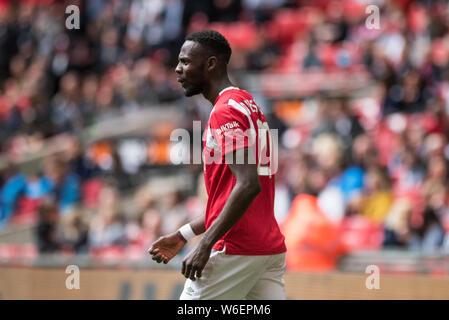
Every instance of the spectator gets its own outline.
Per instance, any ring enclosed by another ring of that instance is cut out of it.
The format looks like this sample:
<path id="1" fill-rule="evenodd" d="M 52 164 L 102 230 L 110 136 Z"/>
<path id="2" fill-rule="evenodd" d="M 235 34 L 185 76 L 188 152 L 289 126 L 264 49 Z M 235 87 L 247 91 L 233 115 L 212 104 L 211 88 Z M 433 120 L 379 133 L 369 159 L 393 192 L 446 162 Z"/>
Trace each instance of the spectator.
<path id="1" fill-rule="evenodd" d="M 406 247 L 410 241 L 411 234 L 411 230 L 410 219 L 412 212 L 412 202 L 408 199 L 405 196 L 394 201 L 389 211 L 385 220 L 385 226 L 383 244 L 383 248 L 394 247 Z"/>
<path id="2" fill-rule="evenodd" d="M 41 181 L 43 187 L 51 198 L 58 204 L 58 209 L 62 215 L 63 215 L 70 211 L 80 198 L 80 181 L 78 176 L 71 171 L 68 164 L 60 158 L 48 158 L 44 164 L 44 175 Z"/>
<path id="3" fill-rule="evenodd" d="M 171 192 L 163 198 L 160 202 L 160 211 L 162 212 L 163 218 L 161 228 L 161 234 L 167 234 L 175 231 L 184 224 L 186 223 L 187 219 L 187 213 L 184 207 L 183 202 L 183 195 L 179 192 Z"/>
<path id="4" fill-rule="evenodd" d="M 8 223 L 16 208 L 17 203 L 19 198 L 25 190 L 26 184 L 26 176 L 22 173 L 17 170 L 12 164 L 9 164 L 5 171 L 4 178 L 3 176 L 4 182 L 2 188 L 0 188 L 0 228 L 4 226 Z"/>
<path id="5" fill-rule="evenodd" d="M 162 221 L 161 214 L 154 208 L 149 207 L 140 217 L 138 228 L 136 234 L 133 238 L 133 243 L 139 245 L 142 249 L 144 251 L 149 248 L 154 241 L 162 235 L 161 231 L 161 225 Z"/>
<path id="6" fill-rule="evenodd" d="M 45 203 L 40 210 L 39 245 L 43 252 L 69 247 L 81 253 L 86 247 L 85 238 L 95 247 L 127 243 L 116 187 L 101 189 L 106 177 L 117 180 L 121 199 L 140 187 L 144 199 L 134 210 L 143 214 L 130 227 L 129 243 L 147 243 L 160 232 L 174 230 L 187 216 L 200 213 L 206 194 L 187 199 L 175 193 L 157 197 L 140 185 L 146 178 L 145 169 L 171 168 L 169 134 L 178 124 L 170 123 L 161 135 L 157 126 L 138 141 L 118 141 L 115 137 L 89 143 L 90 133 L 104 131 L 87 128 L 105 121 L 142 111 L 159 104 L 177 102 L 187 127 L 198 117 L 205 121 L 210 113 L 210 105 L 194 98 L 184 99 L 173 71 L 184 35 L 196 29 L 220 28 L 230 40 L 234 53 L 230 66 L 237 83 L 246 78 L 248 71 L 255 72 L 261 89 L 257 100 L 270 122 L 270 127 L 280 129 L 283 144 L 279 146 L 280 171 L 277 176 L 277 218 L 284 220 L 296 196 L 307 194 L 316 197 L 320 220 L 330 224 L 344 223 L 350 214 L 359 215 L 385 227 L 384 247 L 395 245 L 433 252 L 441 247 L 448 207 L 445 188 L 448 183 L 449 61 L 447 5 L 440 1 L 389 1 L 378 4 L 382 13 L 381 30 L 366 29 L 364 7 L 357 2 L 322 1 L 318 3 L 279 0 L 171 1 L 154 0 L 86 1 L 81 29 L 68 31 L 64 26 L 64 7 L 54 0 L 44 4 L 37 1 L 15 3 L 6 0 L 0 10 L 0 159 L 10 158 L 18 167 L 8 166 L 0 180 L 0 227 L 13 222 L 24 198 Z M 24 171 L 28 156 L 52 148 L 59 135 L 71 135 L 62 158 L 44 157 L 42 174 Z M 99 208 L 90 221 L 80 204 L 85 185 L 95 177 L 99 182 L 90 185 L 91 209 Z M 277 111 L 278 100 L 289 100 L 287 117 Z M 55 219 L 62 219 L 62 247 L 54 230 Z M 352 91 L 353 82 L 362 87 L 360 91 Z M 123 220 L 133 214 L 124 209 Z M 48 204 L 47 196 L 51 197 L 56 209 Z M 292 81 L 298 72 L 301 78 L 297 83 Z M 82 221 L 88 220 L 88 236 Z M 149 207 L 146 196 L 155 202 Z M 334 75 L 344 75 L 335 82 Z"/>
<path id="7" fill-rule="evenodd" d="M 427 204 L 423 213 L 422 223 L 419 227 L 412 230 L 412 234 L 409 245 L 412 250 L 421 250 L 426 253 L 435 253 L 442 246 L 444 238 L 445 232 L 443 225 L 444 216 L 448 213 L 446 205 L 447 194 L 447 187 L 444 185 L 436 183 L 437 184 L 430 185 L 426 191 L 425 199 Z"/>
<path id="8" fill-rule="evenodd" d="M 61 78 L 60 85 L 60 91 L 56 94 L 51 103 L 52 107 L 52 122 L 56 129 L 56 133 L 67 132 L 76 132 L 80 130 L 83 125 L 82 120 L 82 116 L 80 106 L 79 77 L 74 73 L 71 72 L 66 74 Z"/>
<path id="9" fill-rule="evenodd" d="M 58 210 L 56 205 L 50 200 L 46 199 L 40 208 L 39 213 L 39 219 L 36 230 L 36 234 L 37 246 L 40 253 L 51 253 L 55 252 L 60 248 L 60 244 L 58 240 L 57 231 L 57 226 L 59 219 Z"/>
<path id="10" fill-rule="evenodd" d="M 363 191 L 361 195 L 353 200 L 349 205 L 352 212 L 359 213 L 371 220 L 380 224 L 385 222 L 385 219 L 390 209 L 393 202 L 393 195 L 391 191 L 389 178 L 384 169 L 377 167 L 368 168 L 365 178 Z"/>
<path id="11" fill-rule="evenodd" d="M 123 246 L 127 244 L 126 232 L 122 217 L 119 213 L 117 189 L 107 185 L 102 191 L 100 197 L 99 210 L 92 219 L 89 228 L 89 247 L 93 249 L 99 249 L 114 245 Z"/>
<path id="12" fill-rule="evenodd" d="M 83 152 L 83 147 L 80 141 L 75 136 L 68 141 L 69 146 L 66 153 L 63 158 L 68 162 L 68 170 L 78 177 L 83 182 L 94 177 L 99 174 L 99 169 Z"/>
<path id="13" fill-rule="evenodd" d="M 60 222 L 58 226 L 58 241 L 63 249 L 66 250 L 72 251 L 78 254 L 88 252 L 88 235 L 89 233 L 87 220 L 84 213 L 81 208 L 76 208 L 66 215 L 60 217 Z"/>

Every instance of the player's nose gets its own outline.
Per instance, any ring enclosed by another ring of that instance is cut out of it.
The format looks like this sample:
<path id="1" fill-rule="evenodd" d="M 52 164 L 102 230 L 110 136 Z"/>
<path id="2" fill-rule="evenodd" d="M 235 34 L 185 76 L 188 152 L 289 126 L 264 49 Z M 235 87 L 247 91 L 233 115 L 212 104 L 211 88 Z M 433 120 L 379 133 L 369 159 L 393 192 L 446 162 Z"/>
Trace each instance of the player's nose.
<path id="1" fill-rule="evenodd" d="M 175 69 L 175 71 L 178 75 L 182 74 L 182 68 L 180 63 L 178 63 Z"/>

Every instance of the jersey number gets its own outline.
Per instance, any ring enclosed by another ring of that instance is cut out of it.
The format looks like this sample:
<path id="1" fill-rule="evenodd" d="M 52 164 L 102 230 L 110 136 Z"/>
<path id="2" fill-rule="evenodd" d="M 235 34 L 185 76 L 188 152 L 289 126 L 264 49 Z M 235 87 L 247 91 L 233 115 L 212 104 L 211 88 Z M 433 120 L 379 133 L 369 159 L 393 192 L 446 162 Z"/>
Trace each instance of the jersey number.
<path id="1" fill-rule="evenodd" d="M 258 166 L 258 174 L 261 176 L 271 176 L 272 174 L 271 170 L 272 156 L 272 138 L 269 127 L 267 122 L 263 122 L 259 119 L 257 119 L 258 130 L 259 144 L 259 148 L 258 157 L 259 161 Z"/>

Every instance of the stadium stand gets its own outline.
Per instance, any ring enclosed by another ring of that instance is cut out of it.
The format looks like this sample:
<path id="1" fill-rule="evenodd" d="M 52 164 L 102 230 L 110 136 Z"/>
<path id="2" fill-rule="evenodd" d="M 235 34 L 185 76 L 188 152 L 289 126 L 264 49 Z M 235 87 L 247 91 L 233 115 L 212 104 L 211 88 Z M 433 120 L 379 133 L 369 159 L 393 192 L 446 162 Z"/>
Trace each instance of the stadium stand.
<path id="1" fill-rule="evenodd" d="M 178 51 L 186 33 L 212 27 L 229 38 L 233 51 L 230 68 L 236 84 L 252 92 L 269 120 L 270 126 L 279 130 L 279 170 L 277 174 L 276 218 L 283 226 L 289 248 L 287 259 L 289 269 L 325 272 L 333 270 L 358 270 L 369 262 L 378 263 L 391 272 L 449 272 L 445 260 L 449 251 L 449 135 L 449 7 L 447 1 L 384 0 L 376 2 L 381 8 L 380 30 L 366 28 L 365 2 L 353 0 L 334 1 L 240 0 L 221 1 L 175 0 L 72 1 L 81 7 L 81 29 L 69 30 L 64 27 L 65 2 L 54 0 L 0 1 L 0 261 L 5 264 L 36 263 L 48 255 L 85 256 L 94 265 L 96 260 L 129 263 L 145 259 L 146 248 L 161 234 L 175 230 L 203 210 L 207 199 L 201 177 L 202 164 L 172 165 L 169 154 L 177 144 L 169 139 L 172 129 L 184 128 L 193 133 L 193 120 L 206 121 L 211 107 L 200 99 L 183 97 L 174 72 Z"/>

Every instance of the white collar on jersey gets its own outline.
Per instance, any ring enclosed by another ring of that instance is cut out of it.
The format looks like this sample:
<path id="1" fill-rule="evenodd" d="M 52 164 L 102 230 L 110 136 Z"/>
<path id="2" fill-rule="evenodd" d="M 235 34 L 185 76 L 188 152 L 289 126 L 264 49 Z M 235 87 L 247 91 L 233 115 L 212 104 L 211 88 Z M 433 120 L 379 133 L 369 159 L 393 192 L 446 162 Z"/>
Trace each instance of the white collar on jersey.
<path id="1" fill-rule="evenodd" d="M 219 92 L 218 96 L 219 96 L 225 92 L 225 91 L 233 89 L 239 89 L 238 87 L 230 86 L 226 88 Z"/>
<path id="2" fill-rule="evenodd" d="M 226 91 L 228 90 L 235 89 L 239 89 L 238 87 L 230 86 L 223 89 L 223 90 L 219 92 L 217 99 L 218 99 L 218 97 Z M 215 105 L 214 105 L 211 111 L 210 115 L 211 115 L 215 108 Z"/>

